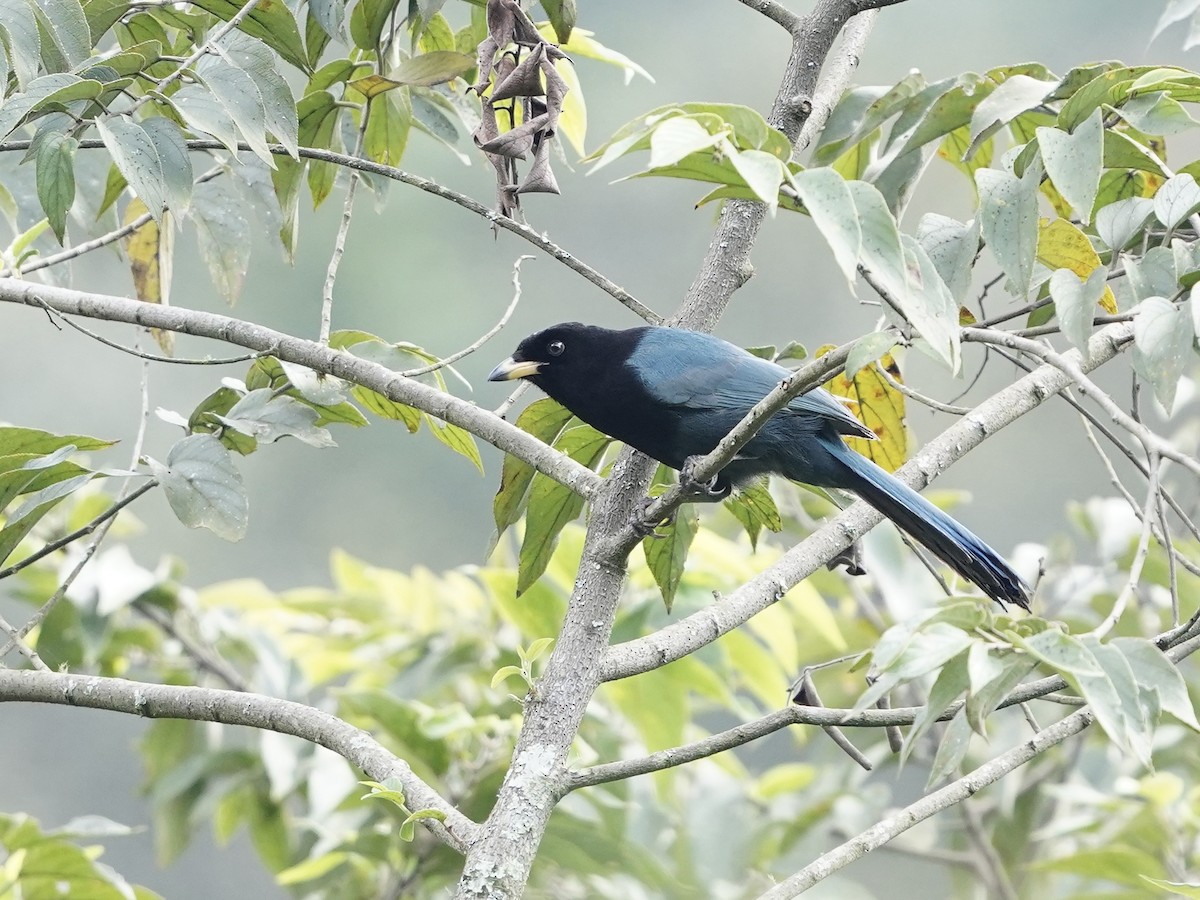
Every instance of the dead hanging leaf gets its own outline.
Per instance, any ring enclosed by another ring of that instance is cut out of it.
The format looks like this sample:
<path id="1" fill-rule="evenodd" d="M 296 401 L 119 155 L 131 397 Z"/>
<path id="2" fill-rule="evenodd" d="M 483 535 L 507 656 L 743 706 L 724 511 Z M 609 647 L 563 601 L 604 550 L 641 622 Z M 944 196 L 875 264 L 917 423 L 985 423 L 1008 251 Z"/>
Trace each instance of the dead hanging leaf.
<path id="1" fill-rule="evenodd" d="M 908 454 L 908 433 L 905 423 L 905 396 L 890 385 L 880 370 L 881 366 L 894 381 L 902 382 L 900 370 L 889 352 L 878 359 L 877 364 L 866 365 L 850 380 L 843 373 L 836 376 L 823 386 L 833 394 L 848 399 L 850 411 L 877 435 L 878 440 L 873 441 L 859 438 L 845 438 L 851 448 L 870 459 L 886 471 L 893 472 L 906 461 Z M 829 344 L 818 348 L 816 356 L 823 356 L 835 347 Z"/>
<path id="2" fill-rule="evenodd" d="M 123 242 L 129 263 L 137 297 L 144 302 L 169 305 L 174 232 L 169 211 L 164 211 L 160 224 L 154 221 L 142 199 L 134 198 L 125 209 L 124 224 L 129 225 L 144 220 Z M 174 348 L 174 332 L 151 329 L 152 335 L 165 355 L 172 355 Z"/>
<path id="3" fill-rule="evenodd" d="M 487 0 L 486 10 L 488 34 L 477 47 L 478 81 L 470 88 L 480 96 L 482 108 L 481 123 L 473 138 L 497 171 L 498 213 L 511 218 L 520 216 L 520 193 L 559 193 L 550 164 L 550 152 L 568 87 L 566 80 L 556 71 L 555 62 L 568 58 L 557 45 L 546 40 L 516 0 Z M 527 159 L 531 149 L 535 154 L 531 169 L 523 179 L 519 177 L 517 161 Z"/>

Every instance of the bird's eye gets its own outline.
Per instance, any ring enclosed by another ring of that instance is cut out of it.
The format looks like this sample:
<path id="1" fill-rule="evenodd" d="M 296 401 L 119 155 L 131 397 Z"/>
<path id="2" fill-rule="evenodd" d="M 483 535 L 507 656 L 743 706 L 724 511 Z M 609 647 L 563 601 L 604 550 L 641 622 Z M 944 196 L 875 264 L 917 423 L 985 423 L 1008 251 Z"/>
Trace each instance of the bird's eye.
<path id="1" fill-rule="evenodd" d="M 550 356 L 556 357 L 561 355 L 565 349 L 565 345 L 563 341 L 559 340 L 553 340 L 547 346 L 547 351 Z"/>

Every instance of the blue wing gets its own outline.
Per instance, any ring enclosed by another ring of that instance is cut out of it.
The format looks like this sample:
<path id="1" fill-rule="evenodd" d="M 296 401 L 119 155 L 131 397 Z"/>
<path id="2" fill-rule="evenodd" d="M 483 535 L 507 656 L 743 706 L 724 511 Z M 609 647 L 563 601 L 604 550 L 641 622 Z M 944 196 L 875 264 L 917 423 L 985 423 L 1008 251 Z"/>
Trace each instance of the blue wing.
<path id="1" fill-rule="evenodd" d="M 788 369 L 753 355 L 730 343 L 711 335 L 676 329 L 650 328 L 630 356 L 629 361 L 648 392 L 661 403 L 690 410 L 737 414 L 738 419 L 791 373 Z M 834 396 L 821 389 L 815 389 L 791 401 L 783 414 L 828 421 L 838 433 L 874 437 Z"/>

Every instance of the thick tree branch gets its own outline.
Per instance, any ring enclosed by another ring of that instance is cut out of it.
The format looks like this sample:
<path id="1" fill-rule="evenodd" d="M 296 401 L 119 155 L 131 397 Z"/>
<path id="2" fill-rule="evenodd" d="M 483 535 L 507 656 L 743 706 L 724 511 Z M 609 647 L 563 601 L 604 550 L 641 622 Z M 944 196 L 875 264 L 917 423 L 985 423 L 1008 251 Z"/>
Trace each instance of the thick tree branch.
<path id="1" fill-rule="evenodd" d="M 744 5 L 760 13 L 778 24 L 789 32 L 793 31 L 800 21 L 800 17 L 775 0 L 738 0 Z"/>
<path id="2" fill-rule="evenodd" d="M 465 853 L 477 835 L 478 826 L 445 801 L 432 787 L 415 775 L 407 763 L 378 743 L 371 735 L 326 712 L 302 704 L 258 694 L 196 687 L 152 684 L 114 678 L 0 669 L 0 702 L 35 702 L 106 710 L 151 718 L 173 718 L 252 727 L 294 736 L 322 746 L 342 756 L 376 782 L 394 778 L 401 782 L 409 809 L 437 809 L 446 816 L 444 825 L 433 819 L 422 820 L 439 839 L 459 852 Z"/>
<path id="3" fill-rule="evenodd" d="M 625 451 L 619 456 L 612 475 L 594 499 L 577 580 L 562 629 L 544 673 L 525 708 L 525 718 L 508 774 L 481 836 L 469 855 L 456 895 L 461 900 L 486 897 L 491 900 L 518 896 L 523 888 L 551 811 L 566 788 L 566 759 L 599 679 L 624 581 L 628 547 L 615 547 L 613 539 L 625 526 L 645 493 L 652 469 L 648 458 Z M 749 276 L 749 253 L 766 209 L 762 203 L 733 200 L 726 204 L 702 268 L 671 324 L 710 331 L 735 291 Z M 851 13 L 835 0 L 819 0 L 817 8 L 796 27 L 791 55 L 769 121 L 794 140 L 809 109 L 808 99 L 838 30 Z"/>
<path id="4" fill-rule="evenodd" d="M 790 550 L 777 563 L 722 600 L 650 635 L 612 647 L 603 666 L 603 680 L 615 680 L 657 668 L 695 651 L 737 627 L 784 595 L 789 589 L 838 554 L 883 518 L 864 502 L 857 502 Z M 997 431 L 1039 406 L 1042 402 L 1074 383 L 1074 378 L 1048 363 L 986 400 L 928 444 L 895 474 L 911 486 L 924 487 L 931 479 Z M 1109 326 L 1092 336 L 1089 363 L 1080 364 L 1077 350 L 1064 355 L 1087 372 L 1115 357 L 1132 339 L 1132 324 L 1123 323 Z"/>
<path id="5" fill-rule="evenodd" d="M 218 340 L 257 351 L 366 387 L 396 401 L 419 409 L 462 428 L 522 460 L 586 498 L 593 496 L 601 480 L 595 473 L 478 406 L 396 373 L 378 364 L 326 346 L 228 316 L 177 307 L 166 307 L 114 296 L 90 293 L 11 279 L 0 279 L 0 301 L 27 305 L 38 310 L 45 304 L 60 313 L 131 324 Z"/>

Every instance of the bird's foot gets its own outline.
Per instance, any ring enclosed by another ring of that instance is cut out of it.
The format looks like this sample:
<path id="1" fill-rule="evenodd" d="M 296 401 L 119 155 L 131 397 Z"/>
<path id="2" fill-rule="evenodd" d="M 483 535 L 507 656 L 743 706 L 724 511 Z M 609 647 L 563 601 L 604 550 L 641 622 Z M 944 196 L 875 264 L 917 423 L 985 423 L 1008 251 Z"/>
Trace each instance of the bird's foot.
<path id="1" fill-rule="evenodd" d="M 699 482 L 694 475 L 694 470 L 702 458 L 701 456 L 690 456 L 685 461 L 679 477 L 681 487 L 686 491 L 690 498 L 708 502 L 715 502 L 725 499 L 731 493 L 732 485 L 728 484 L 721 485 L 719 474 L 714 476 L 706 482 Z"/>
<path id="2" fill-rule="evenodd" d="M 859 541 L 854 541 L 844 550 L 834 557 L 825 565 L 829 571 L 833 571 L 840 566 L 845 566 L 848 575 L 859 576 L 867 574 L 862 565 L 862 549 Z"/>
<path id="3" fill-rule="evenodd" d="M 657 533 L 656 529 L 660 526 L 673 524 L 675 517 L 674 512 L 665 517 L 653 521 L 648 515 L 648 510 L 657 498 L 645 496 L 631 514 L 630 524 L 634 531 L 642 538 L 661 538 L 665 536 Z"/>

